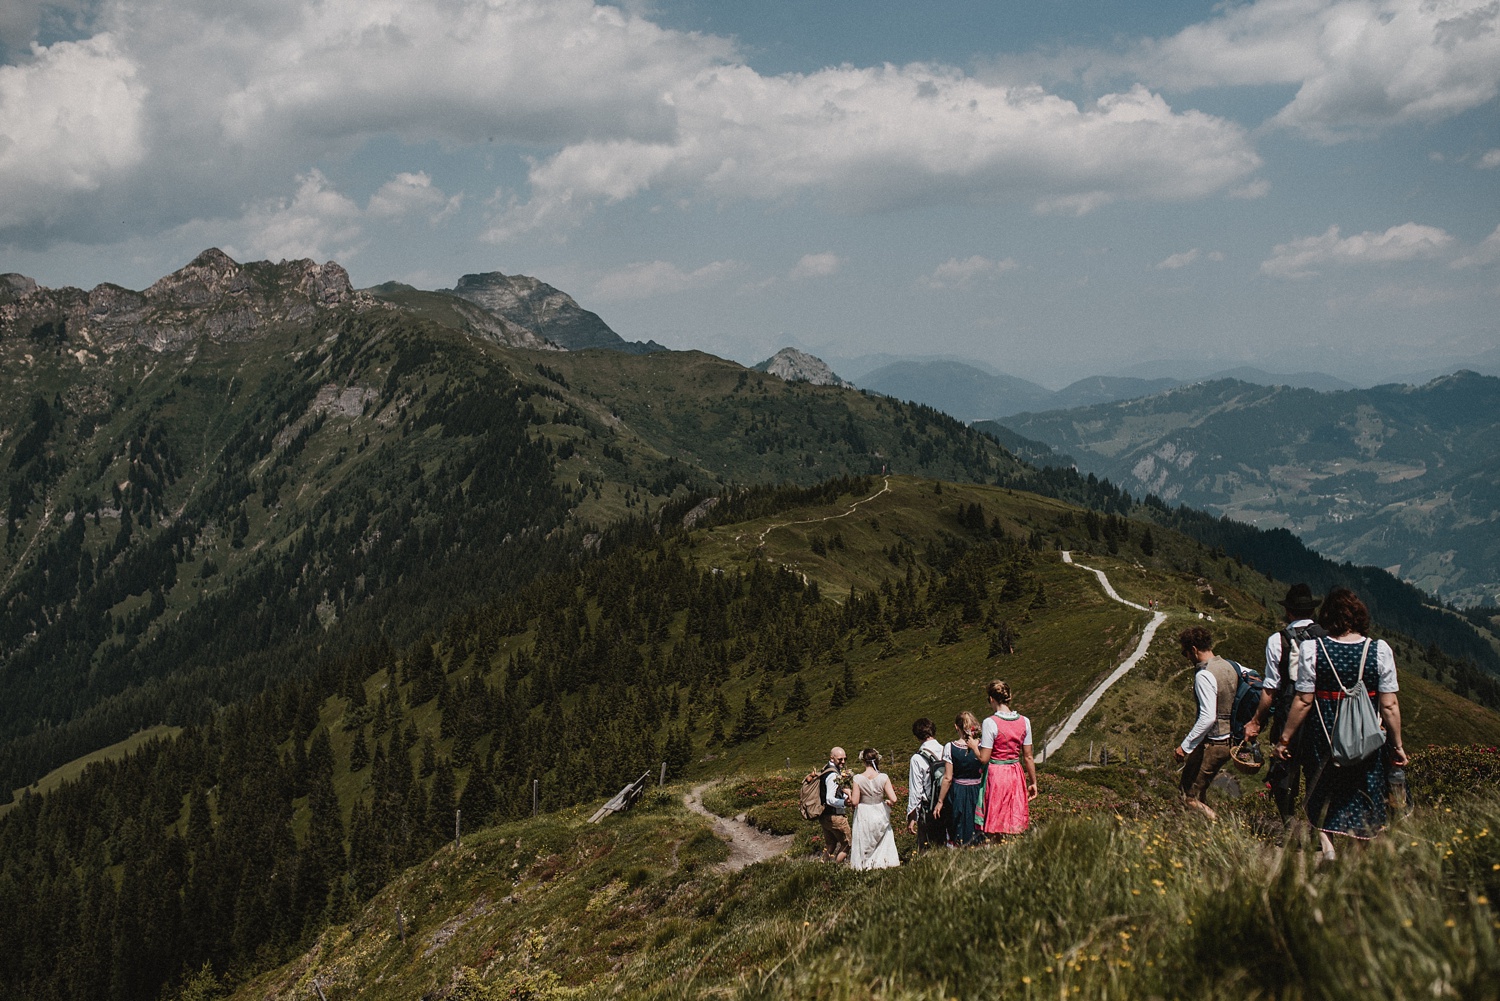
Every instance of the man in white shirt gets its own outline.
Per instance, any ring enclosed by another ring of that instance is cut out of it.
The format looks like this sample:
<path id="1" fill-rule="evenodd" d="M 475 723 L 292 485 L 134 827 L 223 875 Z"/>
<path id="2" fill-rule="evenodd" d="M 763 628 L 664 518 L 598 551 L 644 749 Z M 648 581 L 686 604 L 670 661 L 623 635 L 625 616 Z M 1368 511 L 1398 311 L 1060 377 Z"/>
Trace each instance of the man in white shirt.
<path id="1" fill-rule="evenodd" d="M 1239 672 L 1227 661 L 1213 653 L 1211 636 L 1205 627 L 1194 626 L 1180 632 L 1179 641 L 1182 654 L 1198 666 L 1193 682 L 1198 711 L 1194 726 L 1174 752 L 1175 759 L 1185 763 L 1180 785 L 1187 805 L 1202 812 L 1210 819 L 1216 819 L 1216 814 L 1206 803 L 1207 789 L 1230 756 L 1230 724 L 1233 699 L 1238 686 Z"/>
<path id="2" fill-rule="evenodd" d="M 840 864 L 847 860 L 851 842 L 851 829 L 846 815 L 846 802 L 840 783 L 840 777 L 846 761 L 846 751 L 841 747 L 836 746 L 830 749 L 830 758 L 822 773 L 821 795 L 824 808 L 819 820 L 825 842 L 825 856 Z"/>
<path id="3" fill-rule="evenodd" d="M 935 769 L 940 780 L 944 768 L 942 745 L 935 740 L 936 727 L 932 720 L 923 716 L 912 724 L 912 733 L 921 742 L 918 751 L 910 757 L 907 814 L 909 832 L 918 835 L 918 850 L 946 843 L 945 822 L 934 814 L 937 803 L 931 801 L 932 775 Z"/>
<path id="4" fill-rule="evenodd" d="M 1307 583 L 1296 583 L 1291 586 L 1282 602 L 1286 626 L 1267 638 L 1265 649 L 1264 687 L 1255 717 L 1245 725 L 1246 739 L 1255 740 L 1264 727 L 1268 716 L 1271 720 L 1270 739 L 1273 745 L 1278 741 L 1290 707 L 1296 684 L 1305 668 L 1311 670 L 1312 662 L 1303 663 L 1302 645 L 1327 633 L 1310 618 L 1319 604 Z M 1290 760 L 1285 761 L 1273 756 L 1267 781 L 1284 825 L 1292 819 L 1299 794 L 1304 764 L 1300 751 L 1301 733 L 1294 736 Z"/>

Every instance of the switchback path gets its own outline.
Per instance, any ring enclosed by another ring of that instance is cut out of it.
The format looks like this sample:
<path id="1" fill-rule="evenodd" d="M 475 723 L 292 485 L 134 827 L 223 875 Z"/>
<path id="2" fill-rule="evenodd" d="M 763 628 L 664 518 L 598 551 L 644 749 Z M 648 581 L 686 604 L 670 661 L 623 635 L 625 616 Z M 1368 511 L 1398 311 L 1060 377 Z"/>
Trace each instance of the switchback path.
<path id="1" fill-rule="evenodd" d="M 1092 711 L 1106 691 L 1138 664 L 1145 655 L 1157 629 L 1166 619 L 1166 614 L 1158 609 L 1153 614 L 1134 652 L 1101 682 L 1083 701 L 1044 745 L 1042 759 L 1050 758 L 1076 730 L 1088 713 Z M 1122 598 L 1114 589 L 1102 571 L 1074 563 L 1070 551 L 1062 551 L 1063 562 L 1074 565 L 1095 575 L 1100 582 L 1105 592 L 1111 599 L 1143 612 L 1153 612 L 1148 608 Z"/>
<path id="2" fill-rule="evenodd" d="M 882 488 L 870 496 L 851 503 L 846 511 L 836 515 L 831 515 L 820 518 L 774 524 L 768 527 L 759 534 L 757 542 L 763 544 L 767 535 L 777 529 L 797 525 L 815 524 L 846 517 L 853 514 L 858 507 L 890 491 L 889 476 L 885 476 Z"/>
<path id="3" fill-rule="evenodd" d="M 702 795 L 714 782 L 697 785 L 684 795 L 684 803 L 690 811 L 711 819 L 715 833 L 729 843 L 730 857 L 722 865 L 727 871 L 737 871 L 751 864 L 771 859 L 787 852 L 793 845 L 794 835 L 777 836 L 766 833 L 739 819 L 725 818 L 711 812 L 702 804 Z"/>

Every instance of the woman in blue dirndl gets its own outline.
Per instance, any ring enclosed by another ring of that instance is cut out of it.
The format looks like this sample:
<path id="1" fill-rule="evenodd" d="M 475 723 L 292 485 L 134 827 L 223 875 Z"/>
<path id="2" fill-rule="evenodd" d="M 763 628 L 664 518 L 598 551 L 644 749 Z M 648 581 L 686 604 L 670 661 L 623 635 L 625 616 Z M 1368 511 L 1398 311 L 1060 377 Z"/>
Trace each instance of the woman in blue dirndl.
<path id="1" fill-rule="evenodd" d="M 1302 644 L 1302 662 L 1315 664 L 1314 672 L 1304 672 L 1297 682 L 1297 694 L 1274 752 L 1285 760 L 1290 739 L 1301 726 L 1310 727 L 1302 745 L 1307 756 L 1308 782 L 1306 808 L 1309 821 L 1319 833 L 1324 857 L 1335 857 L 1333 834 L 1366 841 L 1377 834 L 1387 825 L 1388 767 L 1404 767 L 1409 761 L 1403 747 L 1396 670 L 1390 645 L 1367 637 L 1370 621 L 1369 611 L 1357 595 L 1345 588 L 1333 588 L 1324 600 L 1317 619 L 1329 636 Z M 1340 704 L 1344 698 L 1371 698 L 1385 731 L 1385 747 L 1362 763 L 1340 766 L 1332 762 L 1331 738 Z"/>

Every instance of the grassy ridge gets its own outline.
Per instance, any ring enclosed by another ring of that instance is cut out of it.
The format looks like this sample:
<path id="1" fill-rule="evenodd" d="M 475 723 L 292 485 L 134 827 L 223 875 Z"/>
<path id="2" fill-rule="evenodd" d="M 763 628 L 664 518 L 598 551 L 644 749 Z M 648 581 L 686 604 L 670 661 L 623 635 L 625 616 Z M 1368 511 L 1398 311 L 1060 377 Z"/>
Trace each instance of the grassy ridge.
<path id="1" fill-rule="evenodd" d="M 326 998 L 596 998 L 897 999 L 1091 997 L 1235 998 L 1494 997 L 1500 968 L 1495 901 L 1500 888 L 1500 802 L 1492 794 L 1412 815 L 1368 849 L 1319 867 L 1301 850 L 1273 850 L 1236 814 L 1213 827 L 1173 810 L 1141 813 L 1093 802 L 1040 817 L 1031 834 L 998 847 L 923 855 L 899 869 L 865 874 L 795 856 L 728 875 L 710 866 L 724 851 L 700 821 L 682 810 L 674 787 L 652 796 L 636 811 L 591 828 L 577 811 L 488 829 L 405 873 L 348 925 L 331 931 L 303 959 L 244 985 L 235 997 L 285 999 L 308 997 L 315 977 Z M 1077 781 L 1049 776 L 1045 797 L 1067 803 Z"/>
<path id="2" fill-rule="evenodd" d="M 1413 767 L 1412 788 L 1445 796 L 1379 843 L 1320 871 L 1297 849 L 1280 854 L 1262 836 L 1271 810 L 1261 796 L 1217 802 L 1225 821 L 1210 828 L 1176 812 L 1167 751 L 1188 727 L 1192 696 L 1170 632 L 1209 615 L 1223 652 L 1253 665 L 1283 587 L 1160 528 L 1150 556 L 1139 551 L 1139 530 L 1111 556 L 1061 504 L 1001 489 L 893 478 L 889 491 L 692 533 L 682 552 L 701 566 L 732 570 L 767 561 L 818 582 L 824 601 L 844 601 L 906 571 L 890 554 L 906 546 L 920 557 L 917 574 L 964 507 L 977 503 L 1009 533 L 1073 549 L 1080 563 L 1105 570 L 1125 598 L 1157 601 L 1171 616 L 1144 663 L 1110 693 L 1044 772 L 1032 834 L 1001 847 L 921 858 L 897 871 L 864 875 L 815 862 L 816 830 L 795 815 L 796 780 L 833 742 L 895 750 L 898 786 L 913 716 L 929 714 L 944 724 L 957 707 L 980 708 L 982 683 L 997 672 L 1011 681 L 1040 732 L 1057 720 L 1132 647 L 1147 616 L 1107 599 L 1091 574 L 1036 550 L 1022 597 L 991 604 L 1016 627 L 1016 652 L 991 658 L 986 626 L 964 625 L 945 643 L 938 620 L 892 632 L 889 644 L 856 629 L 837 662 L 810 662 L 798 674 L 813 695 L 805 720 L 780 712 L 765 735 L 738 744 L 708 745 L 704 726 L 695 731 L 691 778 L 731 777 L 706 799 L 713 809 L 798 838 L 788 858 L 730 875 L 706 867 L 723 849 L 679 804 L 680 784 L 649 798 L 644 809 L 591 828 L 580 821 L 595 804 L 483 830 L 400 875 L 350 924 L 333 929 L 302 959 L 243 988 L 238 997 L 304 997 L 315 974 L 328 997 L 605 997 L 865 998 L 1116 997 L 1399 997 L 1451 993 L 1480 997 L 1497 969 L 1491 899 L 1500 887 L 1500 855 L 1490 835 L 1500 801 L 1473 795 L 1500 777 L 1491 753 L 1455 765 Z M 1500 718 L 1425 679 L 1422 657 L 1397 639 L 1410 745 L 1500 737 Z M 1129 766 L 1072 772 L 1091 739 L 1129 753 Z M 723 686 L 732 706 L 758 683 L 737 667 Z M 837 709 L 829 703 L 847 662 L 859 692 Z M 1369 951 L 1338 946 L 1348 934 L 1371 937 Z M 511 635 L 494 662 L 535 636 Z M 402 946 L 393 921 L 399 899 L 408 937 Z M 765 700 L 784 699 L 791 678 L 778 679 Z"/>

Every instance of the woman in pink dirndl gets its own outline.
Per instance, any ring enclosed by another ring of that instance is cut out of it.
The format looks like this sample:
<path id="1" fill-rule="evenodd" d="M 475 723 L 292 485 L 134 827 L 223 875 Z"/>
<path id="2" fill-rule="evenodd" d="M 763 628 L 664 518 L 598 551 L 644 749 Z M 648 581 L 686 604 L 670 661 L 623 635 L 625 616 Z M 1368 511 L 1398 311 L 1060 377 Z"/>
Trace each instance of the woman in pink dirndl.
<path id="1" fill-rule="evenodd" d="M 1029 801 L 1037 795 L 1037 776 L 1033 757 L 1031 724 L 1029 719 L 1011 710 L 1009 685 L 996 679 L 987 686 L 987 695 L 994 714 L 984 720 L 977 746 L 972 736 L 968 741 L 986 767 L 986 776 L 981 828 L 992 837 L 1022 833 L 1029 827 Z"/>

